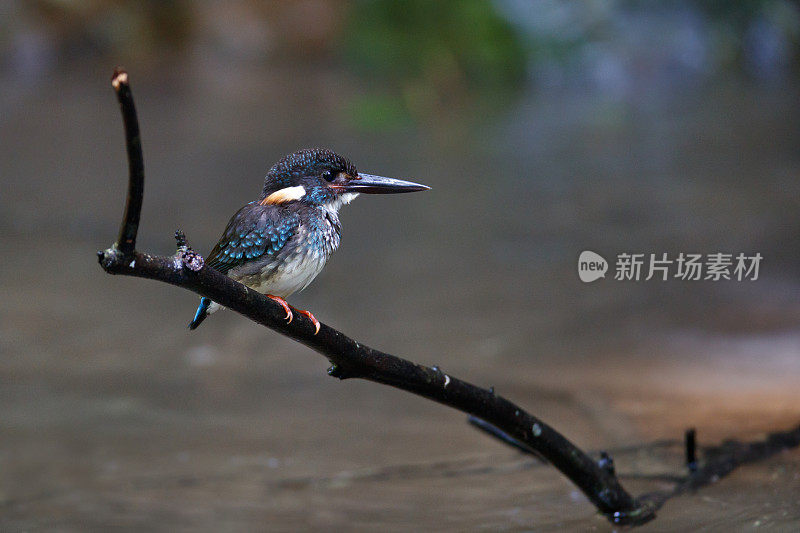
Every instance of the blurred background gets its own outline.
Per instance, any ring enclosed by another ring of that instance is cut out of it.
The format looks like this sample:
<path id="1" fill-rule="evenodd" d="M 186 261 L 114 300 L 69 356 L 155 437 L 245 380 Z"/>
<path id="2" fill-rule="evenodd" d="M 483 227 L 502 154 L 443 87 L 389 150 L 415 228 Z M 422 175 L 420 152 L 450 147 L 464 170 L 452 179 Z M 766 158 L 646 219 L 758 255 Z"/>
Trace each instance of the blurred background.
<path id="1" fill-rule="evenodd" d="M 265 172 L 280 156 L 303 147 L 326 146 L 348 157 L 364 172 L 414 179 L 433 187 L 426 194 L 361 198 L 342 210 L 343 244 L 314 284 L 290 301 L 362 342 L 496 390 L 536 414 L 587 450 L 616 449 L 617 469 L 634 492 L 666 487 L 625 475 L 681 473 L 680 446 L 646 447 L 656 439 L 679 439 L 686 427 L 697 426 L 701 445 L 727 438 L 755 439 L 800 420 L 800 129 L 800 5 L 788 0 L 528 2 L 524 0 L 219 2 L 87 0 L 0 1 L 0 292 L 0 523 L 3 530 L 186 529 L 605 529 L 605 523 L 575 488 L 551 468 L 519 455 L 469 427 L 460 413 L 374 383 L 331 380 L 321 357 L 230 312 L 216 314 L 194 333 L 185 328 L 197 305 L 197 296 L 159 283 L 104 275 L 94 255 L 117 237 L 127 178 L 122 122 L 109 80 L 115 65 L 128 68 L 139 113 L 147 174 L 139 249 L 164 255 L 174 252 L 173 232 L 181 227 L 195 249 L 207 254 L 236 208 L 258 196 Z M 669 502 L 652 528 L 773 526 L 792 530 L 800 525 L 800 453 L 793 451 L 740 470 L 713 487 Z M 761 253 L 763 260 L 757 281 L 579 281 L 576 264 L 582 250 L 594 250 L 613 262 L 618 253 Z"/>

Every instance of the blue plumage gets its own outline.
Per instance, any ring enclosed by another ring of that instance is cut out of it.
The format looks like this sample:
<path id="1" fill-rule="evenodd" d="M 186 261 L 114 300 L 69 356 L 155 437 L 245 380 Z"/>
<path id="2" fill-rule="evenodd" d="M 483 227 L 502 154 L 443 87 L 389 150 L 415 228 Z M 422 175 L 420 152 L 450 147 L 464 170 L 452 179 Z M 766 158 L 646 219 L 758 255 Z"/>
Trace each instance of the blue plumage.
<path id="1" fill-rule="evenodd" d="M 268 171 L 260 199 L 244 206 L 231 218 L 224 232 L 206 260 L 207 265 L 279 302 L 287 312 L 287 320 L 292 321 L 292 311 L 284 299 L 293 293 L 303 289 L 316 277 L 339 244 L 340 237 L 339 208 L 353 199 L 359 193 L 409 192 L 427 189 L 424 185 L 359 173 L 350 162 L 328 149 L 300 150 L 283 158 Z M 194 329 L 220 306 L 207 298 L 203 297 L 189 328 Z M 309 312 L 301 312 L 310 318 L 318 331 L 320 325 Z"/>
<path id="2" fill-rule="evenodd" d="M 252 202 L 238 211 L 230 220 L 228 226 L 207 260 L 208 265 L 225 274 L 248 261 L 264 257 L 276 257 L 290 239 L 296 234 L 300 224 L 300 216 L 293 210 L 288 210 L 287 206 L 261 205 L 257 202 Z"/>

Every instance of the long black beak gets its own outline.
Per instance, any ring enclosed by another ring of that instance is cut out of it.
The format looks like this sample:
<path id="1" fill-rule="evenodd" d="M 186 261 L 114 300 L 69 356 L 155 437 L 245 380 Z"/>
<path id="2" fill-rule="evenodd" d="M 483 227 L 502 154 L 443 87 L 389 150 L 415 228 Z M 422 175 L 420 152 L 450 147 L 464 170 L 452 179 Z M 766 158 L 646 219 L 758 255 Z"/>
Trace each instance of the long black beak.
<path id="1" fill-rule="evenodd" d="M 428 186 L 408 181 L 367 174 L 359 173 L 357 177 L 348 182 L 343 188 L 347 192 L 374 194 L 401 193 L 420 191 L 431 189 Z"/>

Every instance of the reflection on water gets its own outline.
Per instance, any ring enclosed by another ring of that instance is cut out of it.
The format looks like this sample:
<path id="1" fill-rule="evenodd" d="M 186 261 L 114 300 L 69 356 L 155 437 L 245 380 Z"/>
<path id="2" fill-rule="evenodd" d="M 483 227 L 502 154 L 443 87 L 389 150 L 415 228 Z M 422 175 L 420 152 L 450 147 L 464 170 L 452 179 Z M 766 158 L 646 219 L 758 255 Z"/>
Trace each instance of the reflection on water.
<path id="1" fill-rule="evenodd" d="M 174 229 L 183 228 L 194 248 L 207 252 L 233 211 L 258 193 L 264 172 L 280 155 L 304 146 L 324 145 L 349 156 L 364 171 L 420 180 L 434 189 L 418 196 L 360 198 L 342 211 L 343 244 L 321 276 L 292 302 L 364 342 L 485 385 L 493 385 L 591 450 L 678 437 L 686 426 L 697 426 L 701 443 L 791 426 L 797 422 L 798 292 L 798 101 L 794 84 L 755 87 L 733 78 L 675 94 L 647 94 L 628 100 L 580 94 L 531 93 L 509 102 L 509 108 L 444 136 L 413 128 L 366 134 L 350 127 L 348 98 L 363 85 L 337 65 L 222 65 L 189 55 L 130 68 L 143 131 L 147 178 L 140 247 L 169 254 Z M 545 530 L 605 527 L 583 498 L 554 470 L 521 459 L 468 426 L 460 415 L 387 388 L 326 378 L 324 359 L 227 311 L 192 333 L 185 329 L 196 305 L 196 296 L 153 282 L 105 276 L 94 262 L 94 251 L 111 243 L 119 221 L 126 174 L 121 124 L 108 81 L 110 65 L 87 62 L 52 72 L 49 83 L 31 85 L 2 113 L 0 237 L 6 267 L 0 271 L 0 421 L 0 523 L 14 529 L 88 527 L 248 529 L 268 522 L 274 529 L 340 527 L 445 529 L 539 527 Z M 800 456 L 794 451 L 745 469 L 707 490 L 671 501 L 656 526 L 676 530 L 700 524 L 797 526 Z M 602 253 L 759 252 L 765 257 L 758 282 L 579 282 L 576 259 L 584 248 Z M 620 453 L 617 468 L 626 473 L 680 472 L 679 449 Z M 653 490 L 659 483 L 630 480 L 633 490 Z"/>

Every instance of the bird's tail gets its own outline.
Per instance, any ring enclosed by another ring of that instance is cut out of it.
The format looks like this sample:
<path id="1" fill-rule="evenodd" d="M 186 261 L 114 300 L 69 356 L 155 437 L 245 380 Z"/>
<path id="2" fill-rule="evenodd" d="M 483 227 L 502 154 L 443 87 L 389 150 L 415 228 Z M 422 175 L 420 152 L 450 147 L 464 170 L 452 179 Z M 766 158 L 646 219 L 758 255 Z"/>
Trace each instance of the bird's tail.
<path id="1" fill-rule="evenodd" d="M 192 321 L 188 326 L 190 330 L 196 329 L 203 321 L 208 315 L 208 310 L 211 304 L 212 304 L 212 300 L 205 297 L 201 297 L 201 302 L 197 309 L 196 313 Z"/>

